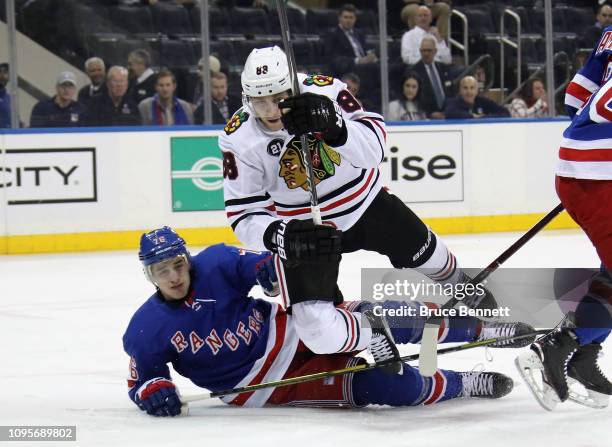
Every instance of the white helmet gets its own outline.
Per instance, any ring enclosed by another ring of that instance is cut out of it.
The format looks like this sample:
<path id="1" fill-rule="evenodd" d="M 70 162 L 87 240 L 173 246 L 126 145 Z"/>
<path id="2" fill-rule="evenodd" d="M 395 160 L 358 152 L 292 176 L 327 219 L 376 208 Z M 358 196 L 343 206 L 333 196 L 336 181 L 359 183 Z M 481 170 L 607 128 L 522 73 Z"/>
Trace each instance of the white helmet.
<path id="1" fill-rule="evenodd" d="M 253 49 L 247 58 L 241 77 L 241 82 L 244 95 L 248 97 L 258 97 L 272 95 L 286 91 L 291 89 L 291 82 L 287 58 L 284 52 L 277 46 L 258 49 Z"/>

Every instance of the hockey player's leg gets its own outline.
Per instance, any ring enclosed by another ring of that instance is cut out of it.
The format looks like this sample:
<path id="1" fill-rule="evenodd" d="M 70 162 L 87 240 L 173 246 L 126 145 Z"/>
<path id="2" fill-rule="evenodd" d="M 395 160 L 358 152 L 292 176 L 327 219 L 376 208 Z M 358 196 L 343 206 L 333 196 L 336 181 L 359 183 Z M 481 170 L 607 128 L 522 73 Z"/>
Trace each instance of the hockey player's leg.
<path id="1" fill-rule="evenodd" d="M 458 372 L 447 370 L 439 370 L 431 377 L 424 377 L 419 374 L 418 369 L 405 364 L 403 375 L 388 376 L 375 369 L 354 375 L 352 383 L 353 397 L 356 404 L 360 406 L 371 404 L 397 406 L 406 406 L 427 405 L 459 397 L 492 398 L 500 398 L 509 393 L 513 387 L 512 379 L 499 373 L 489 372 Z"/>
<path id="2" fill-rule="evenodd" d="M 388 256 L 393 266 L 399 269 L 407 268 L 414 269 L 440 283 L 453 285 L 467 282 L 471 279 L 459 268 L 456 258 L 448 249 L 442 240 L 424 224 L 420 218 L 397 197 L 382 190 L 358 222 L 349 230 L 343 234 L 343 252 L 349 252 L 361 249 L 370 250 Z M 488 290 L 485 294 L 466 297 L 463 302 L 470 307 L 482 307 L 493 308 L 497 307 L 495 300 Z"/>
<path id="3" fill-rule="evenodd" d="M 553 410 L 557 403 L 569 399 L 581 404 L 595 408 L 603 408 L 608 405 L 609 397 L 612 393 L 612 385 L 600 369 L 597 363 L 602 341 L 609 335 L 612 322 L 611 305 L 612 289 L 607 272 L 597 274 L 591 282 L 588 293 L 577 307 L 574 328 L 566 328 L 552 332 L 533 344 L 530 351 L 518 357 L 515 362 L 521 374 L 539 403 L 547 410 Z M 571 381 L 568 377 L 580 383 L 587 390 L 586 394 L 570 389 Z"/>
<path id="4" fill-rule="evenodd" d="M 363 312 L 368 309 L 385 316 L 396 343 L 420 343 L 429 309 L 440 308 L 437 304 L 427 302 L 386 300 L 380 303 L 362 302 L 358 309 Z M 534 331 L 533 327 L 527 324 L 518 322 L 499 323 L 482 321 L 474 317 L 448 317 L 443 319 L 442 323 L 438 332 L 438 343 L 467 342 L 486 340 L 493 338 L 506 338 L 526 334 Z M 516 348 L 527 346 L 534 341 L 535 337 L 511 341 L 501 342 L 491 345 L 491 347 Z"/>

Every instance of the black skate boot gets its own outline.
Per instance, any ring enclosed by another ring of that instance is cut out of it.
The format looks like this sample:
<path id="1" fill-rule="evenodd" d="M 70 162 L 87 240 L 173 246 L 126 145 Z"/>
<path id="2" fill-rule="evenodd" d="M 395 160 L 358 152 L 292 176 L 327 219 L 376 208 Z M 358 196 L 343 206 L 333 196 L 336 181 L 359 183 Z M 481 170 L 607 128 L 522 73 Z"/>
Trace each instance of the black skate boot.
<path id="1" fill-rule="evenodd" d="M 507 322 L 509 323 L 483 321 L 482 324 L 480 333 L 476 341 L 480 341 L 498 338 L 506 338 L 520 336 L 535 332 L 535 330 L 531 325 L 520 322 Z M 518 339 L 503 340 L 487 345 L 495 348 L 521 348 L 529 345 L 534 342 L 536 335 L 531 336 Z"/>
<path id="2" fill-rule="evenodd" d="M 580 347 L 576 352 L 570 361 L 567 368 L 568 376 L 578 381 L 586 388 L 603 394 L 612 395 L 612 384 L 603 373 L 600 369 L 597 361 L 599 353 L 603 347 L 598 343 L 593 343 Z"/>
<path id="3" fill-rule="evenodd" d="M 392 359 L 396 359 L 396 361 L 387 365 L 382 369 L 390 374 L 403 374 L 402 362 L 400 358 L 399 352 L 395 344 L 394 339 L 385 318 L 381 316 L 376 316 L 371 309 L 363 312 L 362 315 L 366 317 L 372 330 L 372 337 L 368 349 L 377 364 L 384 361 Z"/>
<path id="4" fill-rule="evenodd" d="M 569 394 L 569 399 L 583 405 L 599 409 L 607 407 L 609 402 L 609 396 L 612 395 L 612 384 L 603 373 L 599 367 L 597 361 L 601 346 L 598 342 L 579 347 L 568 364 L 567 368 L 568 382 L 575 380 L 585 387 L 587 391 L 586 395 L 570 389 Z"/>
<path id="5" fill-rule="evenodd" d="M 543 366 L 542 375 L 543 381 L 555 391 L 560 401 L 563 402 L 568 399 L 569 389 L 567 381 L 567 365 L 574 353 L 578 349 L 579 344 L 575 336 L 571 330 L 563 329 L 564 330 L 552 332 L 543 337 L 539 340 L 532 344 L 531 349 L 538 357 Z"/>
<path id="6" fill-rule="evenodd" d="M 461 397 L 495 399 L 500 398 L 510 393 L 513 389 L 514 383 L 511 378 L 500 373 L 492 372 L 485 372 L 473 371 L 469 372 L 459 372 L 462 379 L 463 388 Z"/>

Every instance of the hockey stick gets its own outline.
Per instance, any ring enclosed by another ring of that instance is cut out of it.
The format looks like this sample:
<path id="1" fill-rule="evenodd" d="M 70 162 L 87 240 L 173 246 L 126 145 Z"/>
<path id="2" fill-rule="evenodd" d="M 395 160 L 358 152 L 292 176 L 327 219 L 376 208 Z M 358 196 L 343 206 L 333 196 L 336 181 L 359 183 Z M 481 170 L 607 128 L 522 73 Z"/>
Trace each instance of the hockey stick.
<path id="1" fill-rule="evenodd" d="M 426 321 L 421 342 L 419 362 L 419 371 L 423 376 L 432 377 L 437 369 L 437 354 L 436 349 L 439 329 L 442 322 L 442 310 L 446 310 L 454 307 L 460 300 L 452 296 L 440 309 L 440 316 L 432 316 Z M 520 249 L 532 238 L 558 215 L 564 210 L 563 204 L 559 204 L 545 216 L 474 278 L 469 283 L 475 285 L 481 283 L 503 263 Z"/>
<path id="2" fill-rule="evenodd" d="M 289 28 L 285 3 L 284 0 L 276 0 L 276 5 L 279 19 L 284 50 L 287 57 L 290 74 L 292 81 L 292 90 L 294 95 L 299 95 L 300 91 L 296 64 L 293 50 L 290 39 Z M 300 135 L 301 149 L 303 155 L 311 201 L 311 211 L 313 218 L 313 222 L 318 225 L 322 224 L 321 214 L 320 210 L 314 177 L 312 159 L 308 144 L 307 135 Z"/>
<path id="3" fill-rule="evenodd" d="M 187 412 L 188 403 L 236 394 L 248 393 L 267 388 L 273 388 L 309 382 L 350 373 L 364 372 L 369 370 L 386 366 L 397 361 L 396 359 L 390 359 L 376 363 L 364 363 L 340 369 L 316 373 L 279 380 L 214 392 L 181 397 L 183 412 Z M 551 329 L 540 329 L 530 333 L 512 337 L 501 337 L 467 343 L 452 347 L 440 349 L 436 352 L 439 355 L 486 346 L 499 342 L 521 339 L 545 334 L 551 331 Z M 419 358 L 420 354 L 419 353 L 401 357 L 400 360 L 406 362 L 415 360 Z"/>

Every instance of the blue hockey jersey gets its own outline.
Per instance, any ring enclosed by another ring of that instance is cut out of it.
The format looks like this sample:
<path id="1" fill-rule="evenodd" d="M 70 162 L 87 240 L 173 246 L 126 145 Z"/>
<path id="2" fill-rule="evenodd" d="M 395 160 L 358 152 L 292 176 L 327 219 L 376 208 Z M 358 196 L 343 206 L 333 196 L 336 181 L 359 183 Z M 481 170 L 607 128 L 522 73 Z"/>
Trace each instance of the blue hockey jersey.
<path id="1" fill-rule="evenodd" d="M 159 293 L 153 294 L 134 314 L 123 337 L 124 350 L 130 356 L 129 395 L 133 401 L 138 388 L 145 382 L 156 377 L 171 378 L 168 364 L 172 364 L 175 371 L 201 387 L 215 391 L 282 379 L 297 349 L 298 338 L 289 316 L 279 304 L 248 297 L 249 290 L 256 284 L 255 265 L 269 255 L 220 244 L 207 248 L 192 258 L 191 276 L 192 282 L 188 298 L 178 303 L 166 302 Z M 263 406 L 274 389 L 266 389 L 221 399 L 227 403 L 249 406 Z"/>
<path id="2" fill-rule="evenodd" d="M 565 102 L 566 108 L 570 117 L 573 118 L 579 108 L 585 105 L 590 96 L 598 91 L 601 87 L 612 75 L 612 26 L 608 26 L 603 31 L 598 43 L 592 51 L 584 66 L 578 71 L 566 89 Z"/>

